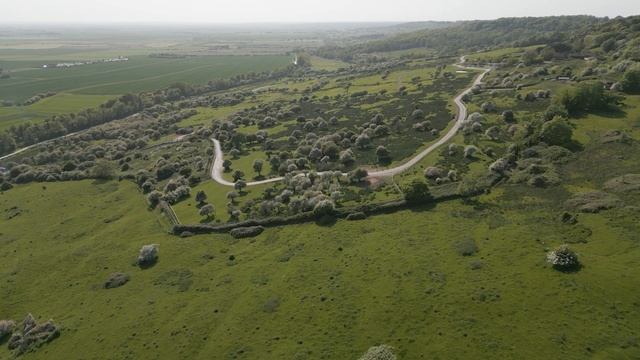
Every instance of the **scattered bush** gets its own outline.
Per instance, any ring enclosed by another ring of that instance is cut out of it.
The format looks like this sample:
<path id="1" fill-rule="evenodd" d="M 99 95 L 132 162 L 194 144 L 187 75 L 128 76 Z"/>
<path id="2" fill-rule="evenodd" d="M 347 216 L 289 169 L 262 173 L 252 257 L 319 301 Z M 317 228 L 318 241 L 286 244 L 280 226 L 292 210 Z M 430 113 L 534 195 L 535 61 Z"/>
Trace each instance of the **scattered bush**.
<path id="1" fill-rule="evenodd" d="M 110 275 L 108 279 L 105 281 L 104 286 L 105 289 L 109 289 L 116 288 L 122 286 L 127 283 L 130 279 L 130 276 L 127 274 L 118 272 Z"/>
<path id="2" fill-rule="evenodd" d="M 150 267 L 156 263 L 158 258 L 158 251 L 159 245 L 155 244 L 148 245 L 144 245 L 140 250 L 137 260 L 137 264 L 142 268 Z"/>
<path id="3" fill-rule="evenodd" d="M 368 349 L 367 352 L 360 357 L 359 360 L 396 360 L 397 358 L 394 353 L 394 348 L 387 345 L 381 345 L 379 346 L 374 346 Z"/>
<path id="4" fill-rule="evenodd" d="M 241 238 L 254 237 L 259 235 L 264 231 L 264 227 L 260 226 L 253 226 L 249 227 L 241 227 L 235 228 L 230 231 L 230 235 L 237 239 Z"/>
<path id="5" fill-rule="evenodd" d="M 573 251 L 566 245 L 561 245 L 561 246 L 547 254 L 547 262 L 551 263 L 555 269 L 563 271 L 568 271 L 578 269 L 580 265 L 578 254 Z"/>
<path id="6" fill-rule="evenodd" d="M 11 320 L 0 320 L 0 342 L 13 333 L 13 331 L 15 328 L 15 322 Z"/>
<path id="7" fill-rule="evenodd" d="M 464 238 L 460 240 L 459 240 L 454 243 L 454 247 L 455 249 L 460 255 L 465 256 L 470 256 L 475 254 L 478 250 L 478 248 L 476 242 L 471 238 Z"/>
<path id="8" fill-rule="evenodd" d="M 623 203 L 619 198 L 611 194 L 599 191 L 595 191 L 576 195 L 572 198 L 566 201 L 567 207 L 581 212 L 590 213 L 597 213 L 601 211 L 621 206 Z"/>
<path id="9" fill-rule="evenodd" d="M 28 352 L 33 351 L 44 344 L 48 343 L 60 336 L 60 329 L 50 320 L 41 324 L 37 324 L 34 317 L 29 313 L 23 322 L 22 330 L 21 333 L 14 333 L 8 343 L 9 350 L 16 350 L 17 356 Z"/>
<path id="10" fill-rule="evenodd" d="M 427 167 L 424 172 L 424 176 L 429 179 L 435 179 L 443 176 L 444 172 L 441 168 L 437 167 Z"/>
<path id="11" fill-rule="evenodd" d="M 627 174 L 615 178 L 608 181 L 604 184 L 604 189 L 615 192 L 625 193 L 629 192 L 640 191 L 640 174 Z"/>

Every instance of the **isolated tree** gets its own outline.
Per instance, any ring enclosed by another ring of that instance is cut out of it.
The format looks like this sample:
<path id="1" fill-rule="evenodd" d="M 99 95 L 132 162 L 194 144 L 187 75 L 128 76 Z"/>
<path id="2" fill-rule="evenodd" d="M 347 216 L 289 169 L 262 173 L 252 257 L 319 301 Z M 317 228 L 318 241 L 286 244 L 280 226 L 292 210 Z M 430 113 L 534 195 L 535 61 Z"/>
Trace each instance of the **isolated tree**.
<path id="1" fill-rule="evenodd" d="M 624 75 L 623 79 L 621 83 L 623 91 L 629 94 L 640 94 L 640 70 L 636 69 L 632 69 L 627 71 Z"/>
<path id="2" fill-rule="evenodd" d="M 387 163 L 390 159 L 390 154 L 389 150 L 385 147 L 381 145 L 377 147 L 376 152 L 377 159 L 379 163 Z"/>
<path id="3" fill-rule="evenodd" d="M 431 194 L 428 186 L 425 182 L 418 179 L 414 179 L 409 185 L 404 188 L 403 193 L 404 191 L 405 200 L 410 203 L 421 203 L 431 201 L 433 198 Z"/>
<path id="4" fill-rule="evenodd" d="M 215 210 L 213 205 L 211 204 L 207 204 L 200 208 L 199 213 L 200 216 L 204 216 L 209 221 L 213 219 Z"/>
<path id="5" fill-rule="evenodd" d="M 10 153 L 11 151 L 15 150 L 16 146 L 15 140 L 8 134 L 4 132 L 0 133 L 0 154 Z"/>
<path id="6" fill-rule="evenodd" d="M 238 192 L 242 192 L 242 191 L 247 185 L 247 183 L 245 181 L 241 180 L 237 180 L 234 185 L 234 189 L 238 191 Z"/>
<path id="7" fill-rule="evenodd" d="M 578 269 L 580 266 L 578 255 L 566 245 L 561 245 L 556 249 L 552 251 L 547 254 L 547 261 L 552 264 L 555 269 L 562 271 L 568 271 Z"/>
<path id="8" fill-rule="evenodd" d="M 230 160 L 226 159 L 225 159 L 222 164 L 225 172 L 227 172 L 231 171 L 232 162 Z"/>
<path id="9" fill-rule="evenodd" d="M 260 159 L 256 159 L 253 163 L 253 167 L 254 171 L 259 175 L 257 176 L 261 176 L 261 172 L 263 168 L 264 162 L 264 161 Z"/>
<path id="10" fill-rule="evenodd" d="M 240 171 L 241 170 L 236 170 L 232 175 L 234 182 L 236 182 L 241 179 L 244 178 L 245 175 L 244 172 Z"/>
<path id="11" fill-rule="evenodd" d="M 207 200 L 207 196 L 205 192 L 203 190 L 199 190 L 196 194 L 195 200 L 201 205 Z"/>
<path id="12" fill-rule="evenodd" d="M 515 122 L 515 116 L 513 111 L 511 110 L 504 110 L 502 114 L 503 121 L 508 122 L 506 123 L 511 123 Z"/>
<path id="13" fill-rule="evenodd" d="M 226 194 L 226 198 L 230 201 L 231 204 L 235 204 L 236 198 L 238 197 L 238 193 L 235 191 L 231 191 Z"/>
<path id="14" fill-rule="evenodd" d="M 360 168 L 359 168 L 349 173 L 350 182 L 354 183 L 358 183 L 363 181 L 367 178 L 368 174 L 367 170 Z"/>
<path id="15" fill-rule="evenodd" d="M 550 121 L 545 123 L 542 128 L 540 135 L 540 139 L 546 143 L 550 145 L 555 145 L 562 146 L 566 147 L 570 145 L 572 141 L 573 128 L 564 118 L 556 117 Z"/>
<path id="16" fill-rule="evenodd" d="M 230 150 L 229 153 L 233 158 L 233 159 L 237 159 L 241 152 L 238 149 L 234 148 Z"/>

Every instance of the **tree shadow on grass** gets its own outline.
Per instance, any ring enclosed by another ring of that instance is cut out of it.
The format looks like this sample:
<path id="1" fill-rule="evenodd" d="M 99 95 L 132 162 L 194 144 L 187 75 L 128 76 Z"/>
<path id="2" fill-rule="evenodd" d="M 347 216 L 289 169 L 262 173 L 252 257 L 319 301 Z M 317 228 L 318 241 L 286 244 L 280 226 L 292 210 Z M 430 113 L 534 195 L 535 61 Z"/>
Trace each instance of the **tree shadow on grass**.
<path id="1" fill-rule="evenodd" d="M 93 180 L 92 185 L 101 185 L 109 183 L 113 179 L 105 179 L 101 178 L 99 179 L 94 179 L 94 182 Z"/>
<path id="2" fill-rule="evenodd" d="M 2 346 L 6 343 L 8 342 L 11 337 L 11 333 L 9 333 L 5 335 L 0 337 L 0 346 Z"/>
<path id="3" fill-rule="evenodd" d="M 553 265 L 554 270 L 564 273 L 568 274 L 575 273 L 579 272 L 583 267 L 583 265 L 581 264 L 578 264 L 568 267 L 565 266 Z"/>
<path id="4" fill-rule="evenodd" d="M 158 262 L 157 258 L 156 260 L 149 262 L 140 263 L 136 263 L 137 266 L 142 270 L 146 270 L 154 267 Z"/>
<path id="5" fill-rule="evenodd" d="M 438 202 L 432 201 L 431 202 L 425 203 L 411 203 L 407 205 L 407 209 L 413 212 L 425 212 L 433 210 L 436 206 Z M 396 211 L 403 210 L 401 209 L 396 209 Z"/>
<path id="6" fill-rule="evenodd" d="M 619 105 L 621 106 L 612 106 L 606 109 L 593 111 L 592 110 L 591 114 L 606 118 L 626 118 L 627 116 L 627 112 L 623 109 L 627 106 L 623 105 Z M 588 114 L 583 114 L 579 117 L 584 117 Z"/>
<path id="7" fill-rule="evenodd" d="M 337 217 L 329 215 L 325 215 L 315 221 L 316 225 L 324 227 L 330 227 L 334 226 L 337 222 Z"/>

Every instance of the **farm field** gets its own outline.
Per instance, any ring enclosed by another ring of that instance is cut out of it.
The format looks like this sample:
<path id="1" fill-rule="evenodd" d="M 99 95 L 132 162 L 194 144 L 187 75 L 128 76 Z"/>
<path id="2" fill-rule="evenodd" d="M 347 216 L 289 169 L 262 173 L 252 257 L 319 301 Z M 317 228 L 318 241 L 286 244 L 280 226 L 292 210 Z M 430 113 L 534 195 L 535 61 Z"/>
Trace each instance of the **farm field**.
<path id="1" fill-rule="evenodd" d="M 196 84 L 203 84 L 211 80 L 230 77 L 249 72 L 259 72 L 273 70 L 287 66 L 291 60 L 288 56 L 267 55 L 263 56 L 206 56 L 171 59 L 153 58 L 146 56 L 131 56 L 127 62 L 111 63 L 102 63 L 57 69 L 23 69 L 11 73 L 11 78 L 0 80 L 0 99 L 17 102 L 21 102 L 38 93 L 53 92 L 65 92 L 77 94 L 106 95 L 114 96 L 126 93 L 134 93 L 168 87 L 171 83 L 182 82 Z M 8 61 L 0 61 L 0 67 L 13 68 L 34 64 L 15 63 Z M 56 62 L 55 59 L 42 59 L 42 63 Z"/>

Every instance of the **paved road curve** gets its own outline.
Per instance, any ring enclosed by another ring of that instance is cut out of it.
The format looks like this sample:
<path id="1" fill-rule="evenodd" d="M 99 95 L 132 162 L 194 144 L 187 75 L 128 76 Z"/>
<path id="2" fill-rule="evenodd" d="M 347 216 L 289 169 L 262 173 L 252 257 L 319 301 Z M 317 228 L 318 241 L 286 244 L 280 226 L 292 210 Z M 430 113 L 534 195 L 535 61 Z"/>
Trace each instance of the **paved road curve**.
<path id="1" fill-rule="evenodd" d="M 403 164 L 396 167 L 382 170 L 369 172 L 368 177 L 372 178 L 393 176 L 406 171 L 432 152 L 450 140 L 456 134 L 463 122 L 467 117 L 467 109 L 463 101 L 463 97 L 472 91 L 473 87 L 480 84 L 485 76 L 492 68 L 482 68 L 467 66 L 463 66 L 466 60 L 464 55 L 455 66 L 464 69 L 484 71 L 476 77 L 472 85 L 455 97 L 454 102 L 457 108 L 457 116 L 454 124 L 444 136 L 416 155 Z M 211 171 L 211 176 L 214 181 L 226 186 L 234 186 L 233 182 L 228 181 L 223 178 L 223 154 L 220 143 L 217 139 L 212 138 L 215 149 L 215 156 Z M 259 181 L 247 182 L 247 186 L 252 186 L 281 181 L 284 177 L 277 177 Z"/>

